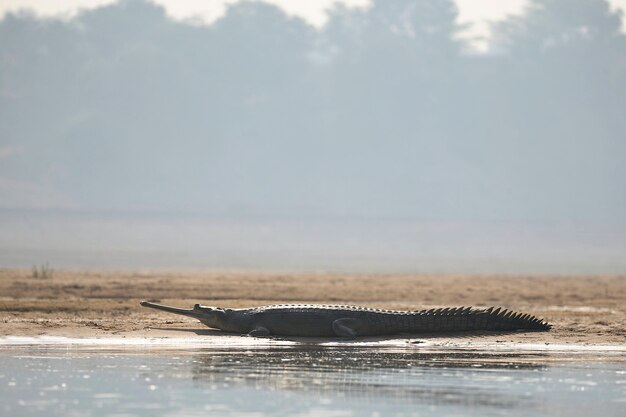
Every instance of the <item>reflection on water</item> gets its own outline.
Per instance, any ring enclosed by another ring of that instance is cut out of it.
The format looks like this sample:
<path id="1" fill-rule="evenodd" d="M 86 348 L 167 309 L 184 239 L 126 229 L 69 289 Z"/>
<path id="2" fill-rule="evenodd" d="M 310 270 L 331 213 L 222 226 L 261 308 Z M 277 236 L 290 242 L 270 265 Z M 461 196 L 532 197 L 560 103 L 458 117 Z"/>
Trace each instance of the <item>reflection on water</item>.
<path id="1" fill-rule="evenodd" d="M 533 400 L 519 398 L 517 394 L 493 396 L 494 384 L 511 380 L 511 376 L 496 372 L 485 372 L 489 370 L 525 369 L 542 370 L 544 366 L 507 361 L 507 356 L 503 355 L 484 361 L 474 353 L 435 353 L 421 354 L 415 351 L 391 351 L 367 349 L 298 349 L 272 349 L 244 352 L 240 355 L 224 355 L 208 354 L 196 356 L 192 370 L 195 382 L 215 385 L 226 384 L 260 389 L 301 391 L 316 396 L 334 395 L 344 397 L 357 397 L 359 401 L 376 401 L 380 398 L 399 400 L 408 403 L 451 404 L 489 406 L 508 408 L 516 406 L 522 401 Z M 433 376 L 440 378 L 443 383 L 434 382 Z M 483 384 L 471 384 L 479 380 L 483 380 Z M 485 375 L 490 383 L 485 383 Z"/>
<path id="2" fill-rule="evenodd" d="M 0 349 L 0 416 L 48 415 L 53 416 L 165 415 L 170 416 L 260 416 L 303 416 L 324 415 L 351 416 L 508 415 L 583 416 L 596 414 L 601 409 L 604 416 L 622 416 L 626 400 L 626 367 L 614 364 L 535 365 L 532 357 L 515 355 L 488 355 L 464 352 L 423 352 L 418 349 L 390 350 L 351 348 L 298 348 L 184 352 L 169 353 L 129 350 L 118 352 L 95 352 L 54 349 Z"/>

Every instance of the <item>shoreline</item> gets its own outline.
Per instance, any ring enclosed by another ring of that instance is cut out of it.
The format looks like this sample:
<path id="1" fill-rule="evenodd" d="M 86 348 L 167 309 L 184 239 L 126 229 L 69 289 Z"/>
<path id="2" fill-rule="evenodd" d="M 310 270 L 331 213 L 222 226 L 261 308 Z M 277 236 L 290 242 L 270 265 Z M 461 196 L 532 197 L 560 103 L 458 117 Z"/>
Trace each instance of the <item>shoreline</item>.
<path id="1" fill-rule="evenodd" d="M 411 310 L 461 306 L 487 307 L 492 305 L 535 315 L 554 325 L 550 332 L 533 332 L 413 335 L 372 341 L 377 346 L 406 346 L 443 349 L 469 349 L 489 351 L 560 352 L 574 356 L 576 352 L 610 351 L 623 355 L 626 350 L 626 276 L 589 276 L 573 277 L 527 276 L 421 275 L 280 274 L 201 271 L 160 272 L 58 271 L 49 279 L 34 279 L 29 270 L 0 269 L 0 348 L 17 345 L 16 340 L 29 340 L 24 346 L 51 345 L 51 340 L 71 341 L 72 346 L 102 345 L 119 346 L 129 345 L 129 340 L 155 348 L 160 345 L 209 347 L 221 343 L 231 346 L 276 346 L 279 341 L 228 335 L 205 327 L 196 320 L 140 307 L 139 300 L 146 299 L 188 309 L 196 303 L 232 308 L 291 303 L 332 304 L 351 304 L 388 309 Z M 360 347 L 369 341 L 359 339 L 353 343 Z M 351 342 L 339 342 L 339 346 L 349 346 Z M 326 340 L 318 346 L 336 342 Z"/>
<path id="2" fill-rule="evenodd" d="M 181 355 L 210 354 L 214 353 L 238 355 L 264 351 L 297 350 L 318 350 L 333 349 L 395 353 L 411 353 L 423 358 L 435 356 L 471 363 L 491 362 L 513 365 L 517 363 L 554 364 L 593 362 L 603 363 L 626 364 L 626 344 L 566 344 L 472 341 L 446 339 L 442 340 L 430 340 L 423 338 L 407 338 L 381 339 L 367 338 L 350 341 L 338 341 L 330 339 L 304 338 L 282 339 L 265 339 L 234 335 L 215 335 L 205 338 L 157 337 L 95 337 L 73 338 L 61 336 L 0 336 L 0 354 L 18 354 L 22 355 L 55 354 L 62 353 L 72 355 L 97 353 L 118 354 L 144 354 L 157 355 L 168 354 Z"/>

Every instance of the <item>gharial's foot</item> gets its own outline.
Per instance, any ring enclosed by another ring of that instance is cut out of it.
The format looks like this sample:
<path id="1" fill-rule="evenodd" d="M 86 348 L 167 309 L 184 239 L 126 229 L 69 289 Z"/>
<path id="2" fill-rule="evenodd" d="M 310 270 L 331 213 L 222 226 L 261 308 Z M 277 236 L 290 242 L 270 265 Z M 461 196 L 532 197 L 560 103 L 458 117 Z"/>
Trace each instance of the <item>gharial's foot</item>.
<path id="1" fill-rule="evenodd" d="M 360 323 L 358 319 L 348 318 L 342 318 L 333 321 L 332 326 L 334 332 L 336 336 L 348 339 L 355 339 L 358 335 L 356 328 Z"/>
<path id="2" fill-rule="evenodd" d="M 255 337 L 268 337 L 270 336 L 270 332 L 267 328 L 259 326 L 254 329 L 248 333 L 248 336 Z"/>

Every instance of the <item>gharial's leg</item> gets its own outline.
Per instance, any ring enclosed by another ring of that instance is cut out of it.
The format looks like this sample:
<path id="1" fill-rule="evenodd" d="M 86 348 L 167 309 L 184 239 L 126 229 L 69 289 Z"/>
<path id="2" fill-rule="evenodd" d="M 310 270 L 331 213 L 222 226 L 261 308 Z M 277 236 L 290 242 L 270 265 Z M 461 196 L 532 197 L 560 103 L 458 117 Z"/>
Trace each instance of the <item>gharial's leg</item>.
<path id="1" fill-rule="evenodd" d="M 256 337 L 266 337 L 270 335 L 270 331 L 266 328 L 261 326 L 258 326 L 248 333 L 249 336 Z"/>
<path id="2" fill-rule="evenodd" d="M 357 328 L 360 327 L 361 322 L 357 319 L 351 318 L 341 318 L 333 321 L 332 326 L 334 333 L 339 337 L 350 338 L 354 338 L 358 336 Z"/>

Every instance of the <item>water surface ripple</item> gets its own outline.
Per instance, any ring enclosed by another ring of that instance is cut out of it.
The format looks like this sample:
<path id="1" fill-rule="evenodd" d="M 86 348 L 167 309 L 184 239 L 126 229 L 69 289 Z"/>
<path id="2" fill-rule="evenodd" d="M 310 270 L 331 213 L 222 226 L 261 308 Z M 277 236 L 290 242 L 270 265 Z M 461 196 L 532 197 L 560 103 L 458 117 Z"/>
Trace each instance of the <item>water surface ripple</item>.
<path id="1" fill-rule="evenodd" d="M 245 416 L 421 416 L 440 415 L 463 416 L 585 416 L 589 415 L 622 416 L 626 403 L 626 367 L 622 364 L 598 363 L 545 363 L 527 354 L 487 355 L 469 352 L 421 352 L 417 349 L 328 348 L 319 346 L 252 349 L 203 349 L 193 352 L 126 349 L 116 351 L 54 348 L 0 349 L 0 413 L 4 416 Z"/>

